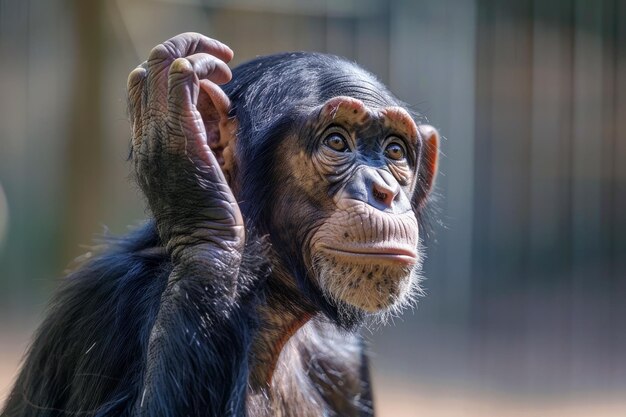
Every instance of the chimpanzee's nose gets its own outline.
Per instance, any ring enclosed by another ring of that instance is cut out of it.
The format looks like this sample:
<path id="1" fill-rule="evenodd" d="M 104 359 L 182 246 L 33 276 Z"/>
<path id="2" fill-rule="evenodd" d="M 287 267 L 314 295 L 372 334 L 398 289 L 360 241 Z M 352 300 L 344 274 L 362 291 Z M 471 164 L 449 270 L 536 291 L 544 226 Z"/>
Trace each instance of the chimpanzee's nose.
<path id="1" fill-rule="evenodd" d="M 384 204 L 387 208 L 391 208 L 393 202 L 399 194 L 400 188 L 398 184 L 390 185 L 385 183 L 381 180 L 374 180 L 372 186 L 372 198 L 378 202 Z"/>
<path id="2" fill-rule="evenodd" d="M 403 213 L 411 209 L 411 204 L 409 199 L 401 190 L 400 184 L 392 174 L 386 170 L 374 167 L 362 166 L 354 173 L 352 177 L 347 180 L 346 184 L 342 189 L 334 198 L 338 201 L 345 198 L 361 201 L 379 210 L 394 213 Z"/>
<path id="3" fill-rule="evenodd" d="M 401 192 L 401 188 L 395 177 L 388 171 L 371 167 L 367 167 L 362 172 L 363 178 L 367 191 L 367 196 L 365 201 L 372 206 L 384 211 L 390 210 L 393 212 L 402 212 L 410 209 L 410 204 Z"/>

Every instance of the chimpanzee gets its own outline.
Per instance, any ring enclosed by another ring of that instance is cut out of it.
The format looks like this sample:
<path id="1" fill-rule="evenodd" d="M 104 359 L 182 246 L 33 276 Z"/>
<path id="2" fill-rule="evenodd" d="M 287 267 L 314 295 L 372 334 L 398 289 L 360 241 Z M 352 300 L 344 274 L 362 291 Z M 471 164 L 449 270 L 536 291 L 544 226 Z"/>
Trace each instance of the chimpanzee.
<path id="1" fill-rule="evenodd" d="M 432 187 L 437 168 L 438 134 L 434 128 L 420 123 L 374 76 L 345 59 L 318 53 L 287 53 L 257 58 L 230 71 L 226 64 L 234 53 L 224 44 L 195 33 L 183 33 L 155 47 L 147 60 L 131 73 L 127 84 L 132 137 L 130 160 L 153 219 L 127 237 L 112 241 L 105 252 L 84 263 L 64 281 L 34 339 L 2 416 L 372 416 L 373 408 L 367 361 L 358 328 L 369 317 L 384 317 L 411 303 L 419 291 L 420 249 L 417 224 Z"/>

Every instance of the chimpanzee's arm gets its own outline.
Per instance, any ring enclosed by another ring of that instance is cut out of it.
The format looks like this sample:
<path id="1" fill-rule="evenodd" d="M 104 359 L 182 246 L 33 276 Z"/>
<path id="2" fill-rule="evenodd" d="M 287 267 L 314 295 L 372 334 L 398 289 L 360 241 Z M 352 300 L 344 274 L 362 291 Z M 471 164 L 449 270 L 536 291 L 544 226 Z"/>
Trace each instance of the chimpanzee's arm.
<path id="1" fill-rule="evenodd" d="M 147 61 L 130 74 L 128 90 L 133 137 L 132 152 L 138 182 L 155 217 L 159 235 L 164 243 L 173 265 L 150 336 L 141 393 L 135 406 L 135 414 L 145 416 L 212 416 L 243 415 L 247 372 L 246 358 L 249 341 L 248 321 L 240 304 L 241 266 L 245 237 L 243 221 L 238 206 L 215 157 L 207 143 L 207 133 L 219 136 L 219 129 L 211 125 L 220 123 L 219 116 L 227 117 L 228 98 L 212 82 L 223 83 L 230 79 L 230 71 L 224 62 L 232 59 L 232 51 L 223 44 L 198 34 L 183 34 L 155 47 Z M 199 103 L 200 80 L 209 80 L 210 94 L 202 96 L 204 101 Z M 204 120 L 199 110 L 200 104 L 212 115 L 218 115 L 217 120 Z"/>
<path id="2" fill-rule="evenodd" d="M 150 416 L 244 416 L 245 394 L 248 370 L 246 359 L 250 341 L 250 319 L 245 308 L 237 308 L 222 300 L 210 283 L 205 283 L 206 277 L 201 275 L 200 271 L 180 270 L 182 275 L 172 274 L 168 286 L 162 295 L 160 309 L 151 333 L 145 363 L 145 373 L 133 415 Z"/>

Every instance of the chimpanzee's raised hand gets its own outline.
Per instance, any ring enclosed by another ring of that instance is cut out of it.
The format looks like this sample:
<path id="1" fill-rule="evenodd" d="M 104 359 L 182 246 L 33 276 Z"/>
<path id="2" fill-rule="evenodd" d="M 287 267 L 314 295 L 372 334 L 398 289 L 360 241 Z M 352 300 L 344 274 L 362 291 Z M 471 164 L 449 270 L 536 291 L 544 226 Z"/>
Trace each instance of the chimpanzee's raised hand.
<path id="1" fill-rule="evenodd" d="M 220 42 L 195 33 L 183 33 L 157 46 L 151 52 L 147 61 L 130 73 L 128 81 L 128 93 L 132 134 L 132 157 L 138 183 L 145 194 L 150 208 L 156 220 L 159 233 L 171 256 L 175 265 L 182 264 L 198 270 L 209 268 L 218 272 L 224 267 L 227 276 L 236 277 L 237 273 L 227 272 L 232 268 L 237 268 L 245 238 L 243 222 L 239 208 L 215 156 L 207 144 L 207 133 L 219 135 L 221 121 L 211 115 L 228 113 L 229 100 L 217 85 L 230 81 L 231 73 L 226 63 L 234 56 L 232 50 Z"/>
<path id="2" fill-rule="evenodd" d="M 210 416 L 243 415 L 244 402 L 233 408 L 230 401 L 216 402 L 213 398 L 230 398 L 239 386 L 245 387 L 245 374 L 241 372 L 244 356 L 234 356 L 228 364 L 216 359 L 222 357 L 221 350 L 226 348 L 245 353 L 248 339 L 239 336 L 243 319 L 239 301 L 244 292 L 239 285 L 243 280 L 240 268 L 245 238 L 244 224 L 238 205 L 221 169 L 225 151 L 234 135 L 234 124 L 228 117 L 230 105 L 228 98 L 217 84 L 228 82 L 232 76 L 227 64 L 234 52 L 221 43 L 196 33 L 184 33 L 155 47 L 147 60 L 129 75 L 128 90 L 132 135 L 132 157 L 137 179 L 155 219 L 160 237 L 171 257 L 172 268 L 167 286 L 161 294 L 159 309 L 150 333 L 143 374 L 141 394 L 136 401 L 134 415 L 141 416 L 205 415 Z"/>

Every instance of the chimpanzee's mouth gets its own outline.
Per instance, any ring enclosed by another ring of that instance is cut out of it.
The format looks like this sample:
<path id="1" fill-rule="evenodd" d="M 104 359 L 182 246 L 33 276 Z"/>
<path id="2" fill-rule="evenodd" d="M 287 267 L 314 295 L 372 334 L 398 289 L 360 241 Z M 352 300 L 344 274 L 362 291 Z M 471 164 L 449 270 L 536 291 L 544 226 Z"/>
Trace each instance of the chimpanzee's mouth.
<path id="1" fill-rule="evenodd" d="M 362 263 L 384 263 L 401 264 L 411 266 L 417 264 L 419 259 L 416 250 L 402 246 L 358 246 L 354 245 L 348 246 L 342 246 L 336 245 L 332 246 L 324 245 L 320 249 L 330 252 L 334 252 L 336 255 L 349 258 L 355 262 Z"/>

